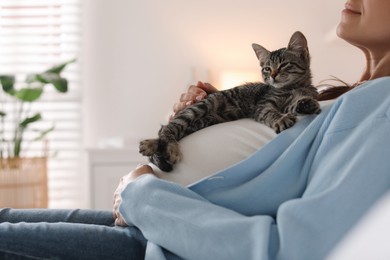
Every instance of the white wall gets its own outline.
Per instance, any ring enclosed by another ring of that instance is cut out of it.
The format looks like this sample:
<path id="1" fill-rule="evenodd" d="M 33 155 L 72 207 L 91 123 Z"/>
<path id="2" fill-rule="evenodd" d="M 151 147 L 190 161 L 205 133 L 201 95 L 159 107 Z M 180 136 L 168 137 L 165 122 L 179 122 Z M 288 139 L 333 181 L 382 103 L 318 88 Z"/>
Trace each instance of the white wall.
<path id="1" fill-rule="evenodd" d="M 207 80 L 217 85 L 220 73 L 226 71 L 258 70 L 257 60 L 251 48 L 251 42 L 257 42 L 271 49 L 284 47 L 293 31 L 300 30 L 307 36 L 312 57 L 314 84 L 333 75 L 350 82 L 357 80 L 362 69 L 363 56 L 356 50 L 329 34 L 338 22 L 344 2 L 337 0 L 318 1 L 308 0 L 293 1 L 289 0 L 270 1 L 260 0 L 200 0 L 194 1 L 172 0 L 84 0 L 83 54 L 82 60 L 83 65 L 84 133 L 86 147 L 95 147 L 99 141 L 108 137 L 124 137 L 134 139 L 156 136 L 160 123 L 164 123 L 168 112 L 189 83 L 195 83 L 196 79 Z"/>

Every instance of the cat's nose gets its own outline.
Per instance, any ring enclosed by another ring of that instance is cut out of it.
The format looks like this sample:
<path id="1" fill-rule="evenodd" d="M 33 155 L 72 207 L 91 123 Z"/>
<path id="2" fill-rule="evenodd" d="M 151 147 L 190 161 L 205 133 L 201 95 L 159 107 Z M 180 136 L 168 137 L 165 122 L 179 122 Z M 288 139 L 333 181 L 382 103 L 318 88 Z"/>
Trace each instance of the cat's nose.
<path id="1" fill-rule="evenodd" d="M 275 79 L 276 75 L 277 77 L 278 71 L 277 69 L 276 69 L 274 70 L 272 70 L 270 76 Z"/>

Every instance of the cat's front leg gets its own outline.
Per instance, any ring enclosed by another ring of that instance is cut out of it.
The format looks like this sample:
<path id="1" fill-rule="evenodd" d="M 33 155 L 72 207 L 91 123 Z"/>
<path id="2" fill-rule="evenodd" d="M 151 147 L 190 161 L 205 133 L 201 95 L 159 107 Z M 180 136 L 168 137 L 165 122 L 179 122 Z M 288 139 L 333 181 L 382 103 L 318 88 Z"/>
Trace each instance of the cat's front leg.
<path id="1" fill-rule="evenodd" d="M 173 169 L 173 165 L 180 161 L 182 157 L 179 146 L 178 142 L 174 141 L 165 141 L 161 139 L 147 139 L 140 142 L 139 148 L 139 152 L 143 155 L 148 157 L 150 161 L 163 171 L 168 172 Z"/>
<path id="2" fill-rule="evenodd" d="M 279 133 L 291 127 L 296 123 L 297 119 L 297 117 L 291 114 L 283 114 L 282 116 L 277 119 L 273 120 L 270 126 L 271 128 L 275 130 L 276 133 Z"/>
<path id="3" fill-rule="evenodd" d="M 172 142 L 164 143 L 166 142 L 161 142 L 158 150 L 154 155 L 150 157 L 150 161 L 154 164 L 160 169 L 165 172 L 169 172 L 172 171 L 174 165 L 181 160 L 182 156 L 179 148 L 179 144 L 176 142 Z"/>
<path id="4" fill-rule="evenodd" d="M 285 113 L 285 114 L 280 112 L 271 106 L 263 106 L 265 107 L 260 107 L 256 112 L 255 116 L 255 120 L 268 126 L 272 128 L 277 133 L 279 133 L 291 127 L 295 124 L 297 120 L 296 116 L 290 113 Z"/>
<path id="5" fill-rule="evenodd" d="M 319 114 L 321 111 L 320 105 L 317 99 L 318 98 L 318 94 L 317 89 L 311 86 L 307 87 L 305 87 L 292 90 L 291 92 L 292 100 L 288 106 L 287 110 L 294 114 Z"/>
<path id="6" fill-rule="evenodd" d="M 318 101 L 317 100 L 310 97 L 305 97 L 298 100 L 297 101 L 295 107 L 295 113 L 300 114 L 319 114 L 321 111 L 320 105 Z"/>
<path id="7" fill-rule="evenodd" d="M 143 155 L 144 156 L 149 156 L 147 157 L 153 156 L 156 152 L 158 148 L 158 145 L 159 139 L 144 139 L 146 140 L 142 140 L 139 145 L 139 153 Z"/>

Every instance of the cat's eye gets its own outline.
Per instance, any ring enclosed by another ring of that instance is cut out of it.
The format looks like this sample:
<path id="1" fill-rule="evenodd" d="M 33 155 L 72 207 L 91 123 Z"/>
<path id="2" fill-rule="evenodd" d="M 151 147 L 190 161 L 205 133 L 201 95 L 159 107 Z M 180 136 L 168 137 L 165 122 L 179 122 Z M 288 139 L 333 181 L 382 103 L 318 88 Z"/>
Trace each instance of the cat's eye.
<path id="1" fill-rule="evenodd" d="M 264 73 L 270 73 L 271 72 L 271 68 L 269 67 L 264 67 L 263 70 Z"/>
<path id="2" fill-rule="evenodd" d="M 287 63 L 283 63 L 279 66 L 279 70 L 283 69 L 287 69 L 291 67 L 292 64 L 288 62 Z"/>

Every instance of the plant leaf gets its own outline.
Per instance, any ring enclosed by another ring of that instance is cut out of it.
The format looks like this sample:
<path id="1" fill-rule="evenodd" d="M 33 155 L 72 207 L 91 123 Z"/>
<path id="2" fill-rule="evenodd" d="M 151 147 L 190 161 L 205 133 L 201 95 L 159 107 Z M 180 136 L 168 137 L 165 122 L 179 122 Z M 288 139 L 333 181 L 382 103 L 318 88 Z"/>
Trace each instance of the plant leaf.
<path id="1" fill-rule="evenodd" d="M 26 81 L 27 83 L 38 82 L 42 82 L 47 84 L 50 83 L 54 85 L 53 80 L 49 79 L 54 76 L 50 75 L 51 74 L 56 74 L 58 79 L 60 74 L 66 67 L 66 66 L 76 61 L 76 59 L 72 59 L 70 60 L 62 63 L 58 65 L 56 65 L 42 73 L 36 74 L 30 74 L 26 77 Z M 67 92 L 65 91 L 64 91 L 64 87 L 60 85 L 61 86 L 55 87 L 61 92 Z"/>
<path id="2" fill-rule="evenodd" d="M 19 124 L 20 127 L 24 129 L 25 128 L 30 124 L 37 121 L 41 120 L 42 118 L 40 113 L 36 113 L 34 116 L 26 118 Z"/>
<path id="3" fill-rule="evenodd" d="M 54 73 L 44 72 L 45 73 L 35 74 L 34 73 L 35 79 L 35 81 L 38 81 L 46 84 L 50 83 L 57 78 L 61 77 L 59 75 Z"/>
<path id="4" fill-rule="evenodd" d="M 25 80 L 25 82 L 29 84 L 35 82 L 39 82 L 39 80 L 37 78 L 37 74 L 28 74 Z"/>
<path id="5" fill-rule="evenodd" d="M 49 133 L 55 129 L 55 127 L 53 126 L 48 129 L 40 132 L 40 133 L 37 137 L 33 139 L 33 141 L 37 141 L 41 140 Z"/>
<path id="6" fill-rule="evenodd" d="M 0 117 L 5 117 L 6 115 L 6 113 L 2 111 L 0 111 Z"/>
<path id="7" fill-rule="evenodd" d="M 64 77 L 63 79 L 62 77 L 57 80 L 53 81 L 52 83 L 57 90 L 58 91 L 62 93 L 66 93 L 68 90 L 68 82 Z"/>
<path id="8" fill-rule="evenodd" d="M 58 91 L 63 93 L 67 92 L 68 88 L 68 83 L 66 79 L 59 76 L 60 75 L 55 73 L 49 72 L 43 72 L 45 73 L 37 74 L 35 75 L 37 80 L 43 83 L 48 84 L 52 84 Z"/>
<path id="9" fill-rule="evenodd" d="M 76 61 L 76 59 L 71 59 L 73 60 L 70 60 L 55 66 L 45 71 L 46 72 L 51 73 L 60 74 L 67 65 L 72 63 Z"/>
<path id="10" fill-rule="evenodd" d="M 13 95 L 13 94 L 15 91 L 14 87 L 15 81 L 15 77 L 11 75 L 1 75 L 0 78 L 0 82 L 2 86 L 2 89 L 7 93 Z"/>
<path id="11" fill-rule="evenodd" d="M 32 102 L 40 98 L 43 92 L 43 88 L 41 87 L 37 87 L 35 88 L 23 88 L 15 92 L 14 96 L 23 101 L 28 102 Z"/>

